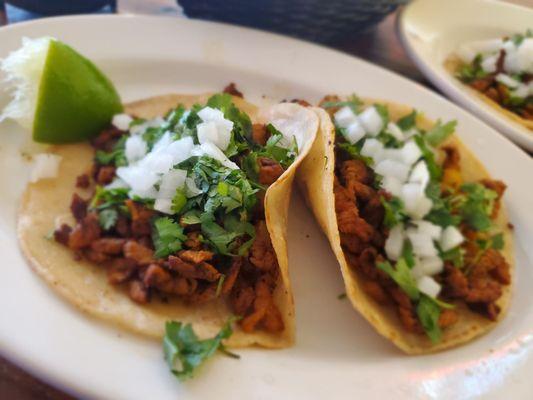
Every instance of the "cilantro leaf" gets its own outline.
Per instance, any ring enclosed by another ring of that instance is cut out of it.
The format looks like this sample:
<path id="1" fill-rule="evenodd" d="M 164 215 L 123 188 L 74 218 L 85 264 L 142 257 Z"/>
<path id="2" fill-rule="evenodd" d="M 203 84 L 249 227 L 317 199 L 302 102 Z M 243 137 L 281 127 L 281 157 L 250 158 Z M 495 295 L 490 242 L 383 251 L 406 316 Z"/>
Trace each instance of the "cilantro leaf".
<path id="1" fill-rule="evenodd" d="M 452 135 L 455 130 L 458 121 L 453 120 L 443 124 L 439 119 L 436 124 L 425 134 L 425 139 L 431 146 L 435 147 L 444 141 L 451 135 Z"/>
<path id="2" fill-rule="evenodd" d="M 331 108 L 340 108 L 346 106 L 350 107 L 355 114 L 359 112 L 363 104 L 363 101 L 359 97 L 353 94 L 345 101 L 327 101 L 320 104 L 321 107 L 326 109 Z"/>
<path id="3" fill-rule="evenodd" d="M 224 93 L 216 94 L 209 98 L 207 102 L 207 106 L 219 109 L 224 113 L 224 117 L 230 120 L 234 123 L 233 134 L 234 132 L 234 141 L 239 142 L 246 141 L 251 144 L 252 140 L 252 124 L 250 119 L 246 113 L 238 109 L 234 104 L 231 95 Z"/>
<path id="4" fill-rule="evenodd" d="M 183 232 L 183 228 L 177 223 L 170 218 L 166 217 L 162 217 L 155 220 L 153 224 L 154 225 L 153 236 L 153 242 L 156 250 L 154 256 L 157 258 L 163 258 L 175 253 L 182 249 L 182 244 L 187 238 Z"/>
<path id="5" fill-rule="evenodd" d="M 416 127 L 416 121 L 417 111 L 413 110 L 411 113 L 406 115 L 398 120 L 396 123 L 398 126 L 402 131 L 406 131 L 412 128 Z"/>
<path id="6" fill-rule="evenodd" d="M 475 230 L 480 231 L 487 231 L 492 225 L 492 221 L 491 216 L 495 199 L 498 197 L 496 192 L 487 188 L 479 183 L 468 183 L 461 186 L 460 190 L 466 195 L 464 200 L 460 207 L 461 216 L 468 225 Z"/>
<path id="7" fill-rule="evenodd" d="M 183 190 L 181 189 L 177 189 L 175 194 L 172 200 L 172 204 L 171 208 L 174 213 L 179 213 L 187 203 L 187 198 Z"/>
<path id="8" fill-rule="evenodd" d="M 381 117 L 383 122 L 383 127 L 386 127 L 390 120 L 390 116 L 389 113 L 388 108 L 386 105 L 380 104 L 374 104 L 374 106 L 376 109 L 376 110 Z"/>
<path id="9" fill-rule="evenodd" d="M 440 183 L 434 181 L 429 183 L 426 189 L 426 195 L 432 202 L 432 208 L 429 214 L 424 218 L 427 220 L 444 228 L 451 225 L 457 226 L 461 222 L 461 217 L 452 213 L 452 208 L 450 200 L 442 197 Z"/>
<path id="10" fill-rule="evenodd" d="M 127 160 L 125 154 L 125 143 L 127 139 L 128 135 L 122 135 L 114 146 L 112 152 L 105 152 L 101 150 L 97 150 L 95 154 L 95 160 L 98 164 L 103 165 L 114 165 L 118 167 L 127 165 Z"/>
<path id="11" fill-rule="evenodd" d="M 457 268 L 462 268 L 464 265 L 464 258 L 465 250 L 459 246 L 445 252 L 440 252 L 440 258 L 444 261 L 450 261 Z"/>
<path id="12" fill-rule="evenodd" d="M 417 287 L 416 282 L 412 276 L 409 266 L 404 258 L 400 258 L 393 269 L 392 265 L 388 261 L 377 263 L 377 268 L 383 271 L 389 275 L 400 287 L 409 297 L 412 300 L 416 300 L 420 297 L 420 293 Z"/>
<path id="13" fill-rule="evenodd" d="M 92 199 L 89 207 L 93 209 L 103 210 L 112 206 L 121 205 L 128 199 L 128 195 L 129 189 L 125 188 L 121 188 L 107 189 L 101 186 L 97 186 L 95 190 L 95 194 Z"/>
<path id="14" fill-rule="evenodd" d="M 468 83 L 478 79 L 480 79 L 485 77 L 489 74 L 483 70 L 481 64 L 483 60 L 481 54 L 477 54 L 472 63 L 464 65 L 460 68 L 456 76 L 464 82 Z"/>
<path id="15" fill-rule="evenodd" d="M 118 211 L 112 208 L 108 208 L 103 210 L 98 214 L 99 222 L 99 223 L 102 228 L 102 229 L 107 230 L 111 229 L 116 224 L 118 217 Z"/>
<path id="16" fill-rule="evenodd" d="M 427 145 L 423 136 L 416 135 L 418 136 L 414 136 L 415 143 L 417 144 L 421 151 L 429 171 L 432 180 L 439 180 L 442 174 L 442 169 L 437 163 L 434 155 L 430 148 Z"/>
<path id="17" fill-rule="evenodd" d="M 441 330 L 438 323 L 441 312 L 441 308 L 435 300 L 424 294 L 421 294 L 416 310 L 418 316 L 424 330 L 427 335 L 433 343 L 438 343 L 441 338 Z"/>
<path id="18" fill-rule="evenodd" d="M 403 203 L 401 199 L 395 196 L 388 200 L 383 196 L 381 196 L 380 199 L 385 211 L 383 224 L 387 227 L 390 228 L 405 220 L 406 216 Z"/>
<path id="19" fill-rule="evenodd" d="M 481 239 L 477 240 L 478 247 L 482 250 L 493 249 L 498 250 L 502 250 L 504 246 L 504 238 L 502 233 L 499 233 L 492 236 L 487 239 Z"/>
<path id="20" fill-rule="evenodd" d="M 233 332 L 231 325 L 235 319 L 230 318 L 215 337 L 202 340 L 198 338 L 190 324 L 185 324 L 175 321 L 168 321 L 165 325 L 165 335 L 163 339 L 163 347 L 165 358 L 169 367 L 174 375 L 181 380 L 187 379 L 193 377 L 194 371 L 218 350 L 228 354 L 221 340 L 229 338 Z M 238 356 L 234 355 L 232 356 L 238 358 Z"/>

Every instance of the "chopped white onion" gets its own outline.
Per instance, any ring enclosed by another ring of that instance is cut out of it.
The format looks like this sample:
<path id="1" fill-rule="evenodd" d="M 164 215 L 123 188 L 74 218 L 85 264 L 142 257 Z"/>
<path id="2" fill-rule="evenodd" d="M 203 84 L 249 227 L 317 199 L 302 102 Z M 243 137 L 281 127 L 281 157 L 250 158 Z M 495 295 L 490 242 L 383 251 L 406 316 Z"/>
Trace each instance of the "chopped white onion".
<path id="1" fill-rule="evenodd" d="M 345 106 L 341 108 L 334 114 L 334 120 L 337 126 L 338 126 L 342 128 L 346 128 L 355 121 L 357 120 L 357 117 L 349 106 Z"/>
<path id="2" fill-rule="evenodd" d="M 416 143 L 412 140 L 410 140 L 403 146 L 401 150 L 402 158 L 402 162 L 406 164 L 407 165 L 411 165 L 415 163 L 422 155 L 422 153 L 420 149 Z"/>
<path id="3" fill-rule="evenodd" d="M 415 220 L 411 222 L 416 225 L 418 229 L 418 232 L 426 234 L 432 238 L 434 240 L 439 240 L 441 236 L 442 232 L 442 227 L 439 226 L 432 223 L 428 221 L 422 220 Z"/>
<path id="4" fill-rule="evenodd" d="M 356 119 L 349 125 L 345 128 L 344 132 L 344 136 L 349 143 L 354 144 L 357 142 L 365 136 L 365 131 L 363 127 L 360 122 Z"/>
<path id="5" fill-rule="evenodd" d="M 172 169 L 163 175 L 160 186 L 158 192 L 158 198 L 173 198 L 176 193 L 176 189 L 183 187 L 187 176 L 187 171 L 178 169 Z"/>
<path id="6" fill-rule="evenodd" d="M 483 70 L 489 73 L 493 73 L 496 71 L 497 67 L 497 63 L 499 56 L 497 55 L 494 55 L 487 57 L 482 60 L 480 65 Z"/>
<path id="7" fill-rule="evenodd" d="M 432 277 L 424 276 L 417 280 L 417 286 L 420 292 L 425 294 L 430 297 L 435 298 L 437 297 L 441 290 L 441 285 L 435 281 Z"/>
<path id="8" fill-rule="evenodd" d="M 402 187 L 403 185 L 401 181 L 396 178 L 392 176 L 384 176 L 381 186 L 385 190 L 391 194 L 398 197 L 401 195 Z"/>
<path id="9" fill-rule="evenodd" d="M 368 135 L 372 136 L 376 136 L 380 133 L 383 128 L 384 124 L 383 120 L 381 116 L 378 112 L 376 108 L 372 106 L 367 108 L 363 112 L 358 115 L 358 118 L 365 130 Z"/>
<path id="10" fill-rule="evenodd" d="M 198 156 L 206 155 L 218 161 L 223 165 L 231 169 L 240 169 L 237 165 L 226 157 L 224 153 L 216 146 L 212 143 L 209 142 L 196 146 L 192 149 L 191 154 Z"/>
<path id="11" fill-rule="evenodd" d="M 143 123 L 132 126 L 129 130 L 132 135 L 140 135 L 144 133 L 145 133 L 148 128 L 156 127 L 160 127 L 165 122 L 163 118 L 159 117 L 155 118 L 144 122 Z"/>
<path id="12" fill-rule="evenodd" d="M 392 122 L 389 122 L 387 126 L 387 132 L 393 136 L 396 139 L 400 141 L 402 141 L 404 140 L 404 136 L 402 131 L 398 126 L 398 125 Z"/>
<path id="13" fill-rule="evenodd" d="M 426 197 L 422 197 L 419 201 L 415 209 L 411 211 L 411 212 L 407 214 L 414 219 L 421 219 L 427 215 L 430 212 L 433 205 L 432 201 L 428 198 Z"/>
<path id="14" fill-rule="evenodd" d="M 385 243 L 385 251 L 389 259 L 394 260 L 398 260 L 402 253 L 404 240 L 405 238 L 403 226 L 402 224 L 397 224 L 390 230 L 389 235 Z"/>
<path id="15" fill-rule="evenodd" d="M 426 188 L 428 183 L 429 183 L 430 177 L 429 171 L 426 163 L 424 160 L 420 160 L 413 168 L 409 177 L 409 182 L 414 183 L 418 183 L 424 188 Z"/>
<path id="16" fill-rule="evenodd" d="M 30 173 L 30 182 L 34 183 L 41 179 L 48 179 L 57 177 L 59 167 L 62 157 L 54 154 L 44 153 L 42 154 L 37 154 L 33 156 L 32 165 Z"/>
<path id="17" fill-rule="evenodd" d="M 173 160 L 173 165 L 179 164 L 180 162 L 184 161 L 190 157 L 192 149 L 194 146 L 193 138 L 189 136 L 180 139 L 171 143 L 165 150 L 166 153 L 171 155 Z"/>
<path id="18" fill-rule="evenodd" d="M 133 135 L 128 138 L 125 143 L 125 155 L 127 160 L 130 164 L 134 162 L 139 160 L 145 156 L 147 151 L 147 145 L 141 136 L 137 135 Z"/>
<path id="19" fill-rule="evenodd" d="M 208 142 L 216 143 L 218 139 L 218 135 L 216 123 L 212 121 L 207 122 L 202 122 L 197 125 L 197 135 L 199 143 L 202 144 Z"/>
<path id="20" fill-rule="evenodd" d="M 503 73 L 500 73 L 496 75 L 495 80 L 499 82 L 512 89 L 516 89 L 520 86 L 520 82 L 508 75 Z"/>
<path id="21" fill-rule="evenodd" d="M 198 111 L 197 115 L 199 116 L 201 120 L 205 122 L 219 120 L 224 119 L 224 115 L 222 111 L 218 109 L 210 107 L 204 107 L 204 108 L 199 111 Z"/>
<path id="22" fill-rule="evenodd" d="M 407 212 L 413 212 L 417 207 L 420 201 L 425 195 L 423 186 L 419 183 L 408 183 L 402 186 L 402 191 L 400 197 L 404 204 L 405 208 Z"/>
<path id="23" fill-rule="evenodd" d="M 421 277 L 426 275 L 424 272 L 423 267 L 420 261 L 421 260 L 416 257 L 415 258 L 415 264 L 413 268 L 411 269 L 411 273 L 412 277 L 416 280 L 420 279 Z"/>
<path id="24" fill-rule="evenodd" d="M 119 178 L 115 178 L 111 183 L 105 186 L 105 189 L 112 189 L 125 188 L 129 188 L 129 186 L 126 182 Z"/>
<path id="25" fill-rule="evenodd" d="M 163 213 L 168 214 L 173 214 L 172 209 L 172 201 L 171 199 L 163 198 L 157 198 L 154 203 L 154 209 Z"/>
<path id="26" fill-rule="evenodd" d="M 127 114 L 124 113 L 120 114 L 115 114 L 112 120 L 112 124 L 118 129 L 124 131 L 128 131 L 130 123 L 133 121 L 133 118 Z"/>
<path id="27" fill-rule="evenodd" d="M 374 158 L 374 157 L 377 153 L 382 151 L 384 147 L 382 143 L 378 140 L 376 139 L 370 138 L 365 140 L 363 146 L 361 150 L 361 154 L 366 157 L 369 157 Z"/>
<path id="28" fill-rule="evenodd" d="M 224 151 L 228 146 L 231 139 L 231 133 L 234 123 L 231 121 L 224 118 L 224 114 L 220 110 L 209 107 L 206 107 L 198 112 L 198 116 L 202 119 L 202 123 L 198 124 L 197 127 L 198 141 L 202 144 L 209 142 L 213 143 L 219 148 Z"/>
<path id="29" fill-rule="evenodd" d="M 520 72 L 525 72 L 531 74 L 533 73 L 533 38 L 525 38 L 522 42 L 518 48 L 516 53 L 518 61 L 518 65 Z"/>
<path id="30" fill-rule="evenodd" d="M 156 192 L 154 185 L 159 181 L 159 177 L 156 173 L 136 165 L 117 168 L 116 172 L 117 176 L 127 183 L 132 190 L 132 194 L 134 194 L 144 198 L 155 198 Z"/>
<path id="31" fill-rule="evenodd" d="M 440 273 L 443 271 L 444 265 L 443 260 L 437 256 L 432 257 L 425 257 L 420 260 L 421 269 L 425 275 L 435 275 Z"/>
<path id="32" fill-rule="evenodd" d="M 431 237 L 423 233 L 418 232 L 417 230 L 409 227 L 406 231 L 406 234 L 412 245 L 414 254 L 419 257 L 430 257 L 437 256 L 438 252 Z"/>
<path id="33" fill-rule="evenodd" d="M 375 172 L 381 175 L 386 176 L 390 176 L 394 177 L 402 182 L 406 181 L 409 171 L 409 167 L 402 163 L 394 160 L 384 159 L 386 160 L 381 161 L 377 164 L 375 168 Z"/>
<path id="34" fill-rule="evenodd" d="M 185 180 L 186 196 L 189 197 L 193 197 L 198 195 L 202 193 L 201 189 L 197 187 L 195 182 L 193 178 L 187 177 Z"/>
<path id="35" fill-rule="evenodd" d="M 456 227 L 452 226 L 447 226 L 443 231 L 440 240 L 440 246 L 443 251 L 447 251 L 452 249 L 464 242 L 464 238 L 460 231 Z"/>

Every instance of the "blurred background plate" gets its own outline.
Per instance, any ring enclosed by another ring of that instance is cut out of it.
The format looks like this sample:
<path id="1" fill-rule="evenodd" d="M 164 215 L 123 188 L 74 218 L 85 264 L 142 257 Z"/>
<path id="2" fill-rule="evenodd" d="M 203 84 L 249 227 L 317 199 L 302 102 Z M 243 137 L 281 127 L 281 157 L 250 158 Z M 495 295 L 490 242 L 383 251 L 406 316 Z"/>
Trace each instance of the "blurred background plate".
<path id="1" fill-rule="evenodd" d="M 456 50 L 461 43 L 478 40 L 498 38 L 516 33 L 523 33 L 528 29 L 533 29 L 533 1 L 529 0 L 530 8 L 493 0 L 415 0 L 401 12 L 399 23 L 401 39 L 408 53 L 422 72 L 435 86 L 460 105 L 471 111 L 490 125 L 527 150 L 533 153 L 533 131 L 511 120 L 471 93 L 466 86 L 445 70 L 443 64 L 445 59 Z M 528 2 L 520 2 L 526 6 Z"/>

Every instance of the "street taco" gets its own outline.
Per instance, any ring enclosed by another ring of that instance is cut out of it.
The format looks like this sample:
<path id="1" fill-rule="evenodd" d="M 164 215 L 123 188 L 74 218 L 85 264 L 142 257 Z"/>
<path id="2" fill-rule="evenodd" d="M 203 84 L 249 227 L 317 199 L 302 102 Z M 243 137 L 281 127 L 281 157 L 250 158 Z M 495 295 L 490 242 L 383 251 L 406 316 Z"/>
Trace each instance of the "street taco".
<path id="1" fill-rule="evenodd" d="M 201 339 L 215 335 L 233 315 L 241 317 L 233 334 L 225 343 L 230 346 L 258 345 L 275 348 L 290 346 L 294 339 L 294 307 L 288 272 L 286 232 L 288 206 L 295 169 L 309 150 L 318 129 L 318 119 L 313 112 L 297 104 L 283 103 L 260 109 L 238 97 L 224 93 L 212 95 L 167 95 L 126 104 L 124 113 L 113 117 L 113 123 L 89 143 L 55 146 L 50 150 L 62 159 L 57 178 L 29 184 L 21 203 L 18 225 L 19 244 L 35 271 L 59 294 L 87 313 L 143 335 L 162 338 L 168 319 L 190 324 Z"/>
<path id="2" fill-rule="evenodd" d="M 530 30 L 524 34 L 518 34 L 501 39 L 496 39 L 466 43 L 460 46 L 455 53 L 449 56 L 444 63 L 445 68 L 467 86 L 473 94 L 513 121 L 533 131 L 533 31 Z"/>
<path id="3" fill-rule="evenodd" d="M 408 354 L 428 353 L 456 346 L 484 333 L 500 321 L 509 306 L 513 268 L 512 235 L 502 200 L 505 184 L 492 180 L 482 165 L 453 134 L 456 122 L 435 123 L 408 107 L 388 102 L 362 101 L 355 96 L 342 100 L 335 96 L 328 96 L 321 102 L 319 134 L 309 154 L 298 170 L 297 180 L 317 220 L 328 238 L 340 265 L 345 284 L 347 296 L 353 305 L 379 333 Z"/>

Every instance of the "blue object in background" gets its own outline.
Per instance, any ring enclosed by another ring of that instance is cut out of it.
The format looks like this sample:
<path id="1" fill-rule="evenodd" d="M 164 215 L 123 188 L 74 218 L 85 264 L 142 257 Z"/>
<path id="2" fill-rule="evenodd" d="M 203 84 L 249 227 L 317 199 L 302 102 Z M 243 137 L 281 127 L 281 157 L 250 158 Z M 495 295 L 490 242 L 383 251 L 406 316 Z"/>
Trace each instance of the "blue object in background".
<path id="1" fill-rule="evenodd" d="M 408 0 L 221 0 L 177 0 L 188 17 L 224 22 L 252 27 L 290 35 L 317 42 L 328 43 L 367 29 L 378 23 L 387 15 L 395 10 L 397 6 L 408 2 Z"/>

